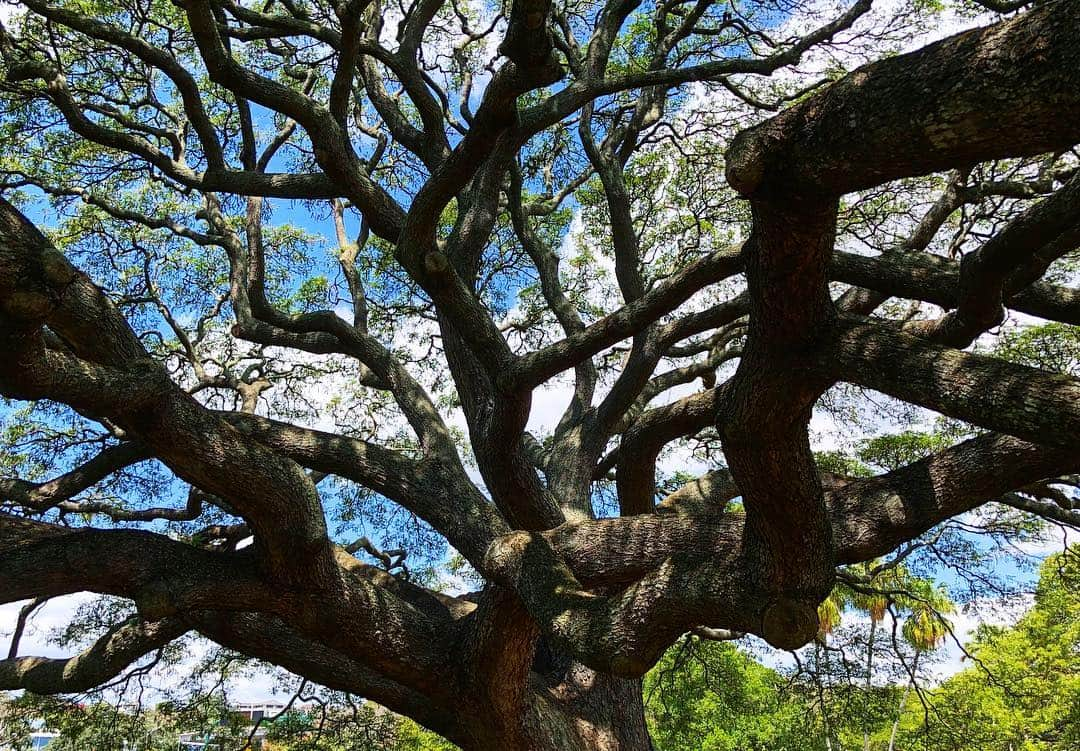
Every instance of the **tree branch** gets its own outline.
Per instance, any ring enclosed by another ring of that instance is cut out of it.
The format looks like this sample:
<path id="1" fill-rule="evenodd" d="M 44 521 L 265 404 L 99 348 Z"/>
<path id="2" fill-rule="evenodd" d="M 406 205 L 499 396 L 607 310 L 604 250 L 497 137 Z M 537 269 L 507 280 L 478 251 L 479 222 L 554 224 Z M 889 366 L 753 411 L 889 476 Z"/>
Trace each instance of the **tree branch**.
<path id="1" fill-rule="evenodd" d="M 74 693 L 87 691 L 117 676 L 136 660 L 178 638 L 190 629 L 180 618 L 167 618 L 159 621 L 150 622 L 134 619 L 112 627 L 88 649 L 76 656 L 62 659 L 39 657 L 19 657 L 0 660 L 0 690 L 24 689 L 39 694 Z"/>
<path id="2" fill-rule="evenodd" d="M 1066 449 L 1075 446 L 1075 438 L 1080 432 L 1080 381 L 1068 376 L 932 344 L 883 324 L 844 318 L 822 353 L 821 369 L 837 379 L 876 390 L 981 427 L 1002 432 L 1042 444 Z"/>

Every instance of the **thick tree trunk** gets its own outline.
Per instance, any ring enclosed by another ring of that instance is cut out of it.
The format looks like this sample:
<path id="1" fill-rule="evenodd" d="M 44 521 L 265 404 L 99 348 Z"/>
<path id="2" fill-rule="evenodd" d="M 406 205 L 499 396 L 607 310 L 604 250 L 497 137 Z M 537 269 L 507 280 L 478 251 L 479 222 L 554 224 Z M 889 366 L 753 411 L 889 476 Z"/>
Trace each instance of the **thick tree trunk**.
<path id="1" fill-rule="evenodd" d="M 599 673 L 575 663 L 570 666 L 561 682 L 551 687 L 541 678 L 537 677 L 523 725 L 525 741 L 522 751 L 652 751 L 653 747 L 646 728 L 641 680 L 622 679 Z"/>
<path id="2" fill-rule="evenodd" d="M 641 681 L 618 678 L 596 672 L 577 663 L 564 664 L 555 675 L 531 672 L 521 712 L 501 717 L 497 710 L 488 716 L 475 717 L 477 724 L 471 738 L 460 742 L 464 751 L 616 751 L 654 751 L 646 728 Z"/>

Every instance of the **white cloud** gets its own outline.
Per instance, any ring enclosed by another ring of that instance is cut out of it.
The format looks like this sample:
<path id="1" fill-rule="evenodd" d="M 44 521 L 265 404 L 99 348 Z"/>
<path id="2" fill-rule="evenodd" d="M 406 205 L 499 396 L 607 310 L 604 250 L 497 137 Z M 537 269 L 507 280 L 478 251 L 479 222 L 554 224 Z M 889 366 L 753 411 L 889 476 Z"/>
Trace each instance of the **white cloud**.
<path id="1" fill-rule="evenodd" d="M 33 612 L 29 618 L 20 642 L 19 654 L 49 657 L 67 657 L 72 653 L 59 647 L 55 644 L 55 637 L 71 620 L 78 607 L 95 599 L 96 595 L 88 593 L 80 593 L 51 599 Z M 20 601 L 0 605 L 0 635 L 5 641 L 3 653 L 7 654 L 7 644 L 13 634 L 20 609 L 30 601 Z"/>
<path id="2" fill-rule="evenodd" d="M 1029 593 L 1006 598 L 984 598 L 975 600 L 967 604 L 958 612 L 950 617 L 953 634 L 937 653 L 938 660 L 930 667 L 930 678 L 935 681 L 941 681 L 970 666 L 965 650 L 980 625 L 995 626 L 1013 626 L 1033 604 L 1033 598 Z"/>

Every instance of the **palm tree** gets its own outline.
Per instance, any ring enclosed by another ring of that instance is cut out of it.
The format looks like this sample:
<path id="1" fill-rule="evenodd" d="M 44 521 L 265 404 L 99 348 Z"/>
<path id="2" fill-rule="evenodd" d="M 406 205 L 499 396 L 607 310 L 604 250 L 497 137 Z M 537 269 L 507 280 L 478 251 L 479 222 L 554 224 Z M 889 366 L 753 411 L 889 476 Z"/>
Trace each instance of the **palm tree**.
<path id="1" fill-rule="evenodd" d="M 894 617 L 905 617 L 901 631 L 904 641 L 914 649 L 909 680 L 906 684 L 890 734 L 888 751 L 894 751 L 898 727 L 909 693 L 914 686 L 921 656 L 939 647 L 950 633 L 951 625 L 946 617 L 956 610 L 946 590 L 928 580 L 915 577 L 902 564 L 883 568 L 878 560 L 860 564 L 855 573 L 859 580 L 858 584 L 838 584 L 817 609 L 819 625 L 814 652 L 815 667 L 824 662 L 824 670 L 828 673 L 828 655 L 822 656 L 822 648 L 840 624 L 847 608 L 868 614 L 870 624 L 867 645 L 865 688 L 868 696 L 871 688 L 876 633 L 886 614 L 891 612 Z M 831 750 L 833 746 L 825 693 L 819 667 L 815 670 L 826 745 Z M 864 732 L 863 751 L 870 751 L 871 741 L 869 727 Z"/>
<path id="2" fill-rule="evenodd" d="M 818 607 L 817 611 L 819 624 L 817 638 L 819 642 L 825 643 L 828 637 L 842 621 L 842 613 L 851 601 L 851 591 L 843 585 L 836 585 L 830 594 Z"/>
<path id="3" fill-rule="evenodd" d="M 901 632 L 904 639 L 915 649 L 909 681 L 904 689 L 890 736 L 888 751 L 894 751 L 896 737 L 899 725 L 908 696 L 916 681 L 919 660 L 922 655 L 939 647 L 951 632 L 951 622 L 945 617 L 955 612 L 955 607 L 943 586 L 935 586 L 925 580 L 917 580 L 904 596 L 904 604 L 908 607 L 910 614 L 903 624 Z"/>
<path id="4" fill-rule="evenodd" d="M 893 600 L 891 593 L 902 588 L 904 581 L 911 578 L 902 566 L 896 566 L 875 572 L 879 561 L 870 561 L 861 565 L 862 573 L 868 580 L 866 587 L 852 588 L 849 600 L 854 608 L 870 616 L 870 624 L 867 642 L 865 686 L 866 695 L 869 697 L 872 685 L 873 664 L 875 640 L 877 629 Z M 865 727 L 863 751 L 870 751 L 870 727 Z"/>
<path id="5" fill-rule="evenodd" d="M 838 584 L 818 607 L 817 611 L 819 624 L 817 637 L 814 646 L 815 675 L 817 687 L 818 699 L 822 717 L 824 735 L 827 750 L 831 751 L 833 746 L 831 725 L 826 704 L 825 688 L 822 683 L 820 665 L 822 661 L 822 646 L 826 644 L 829 636 L 840 624 L 843 612 L 851 601 L 851 590 L 842 584 Z M 825 658 L 825 672 L 829 673 L 827 652 Z"/>

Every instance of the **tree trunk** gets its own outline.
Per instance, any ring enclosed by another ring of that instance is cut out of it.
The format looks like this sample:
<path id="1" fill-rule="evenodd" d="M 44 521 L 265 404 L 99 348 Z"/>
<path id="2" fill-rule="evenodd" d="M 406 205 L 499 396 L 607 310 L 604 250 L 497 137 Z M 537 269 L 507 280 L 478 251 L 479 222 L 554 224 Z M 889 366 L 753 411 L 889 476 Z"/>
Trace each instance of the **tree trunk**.
<path id="1" fill-rule="evenodd" d="M 832 742 L 831 729 L 825 695 L 824 686 L 821 679 L 821 642 L 815 641 L 814 657 L 815 671 L 815 679 L 817 690 L 820 710 L 822 718 L 824 739 L 827 751 L 832 751 L 833 746 Z"/>
<path id="2" fill-rule="evenodd" d="M 891 730 L 888 747 L 888 751 L 894 751 L 896 738 L 908 696 L 915 683 L 919 659 L 922 653 L 917 650 L 913 662 L 912 675 L 903 692 L 896 717 Z"/>
<path id="3" fill-rule="evenodd" d="M 871 694 L 872 682 L 872 671 L 874 643 L 877 625 L 877 621 L 872 614 L 868 640 L 866 668 L 865 691 L 865 696 L 869 699 Z M 864 728 L 864 751 L 870 751 L 871 741 L 870 727 Z"/>
<path id="4" fill-rule="evenodd" d="M 529 691 L 523 715 L 488 724 L 483 737 L 465 747 L 465 751 L 622 751 L 655 751 L 646 727 L 641 680 L 622 679 L 599 673 L 573 662 L 556 684 L 535 672 L 531 674 Z"/>
<path id="5" fill-rule="evenodd" d="M 646 726 L 641 680 L 622 679 L 599 673 L 574 662 L 561 682 L 553 687 L 546 686 L 541 678 L 531 701 L 525 720 L 525 734 L 532 745 L 522 746 L 523 751 L 654 751 Z"/>

